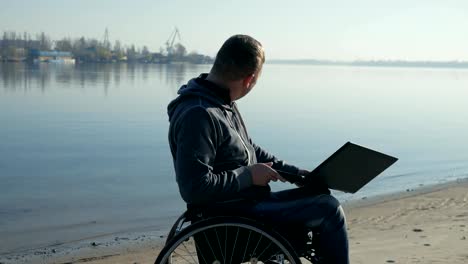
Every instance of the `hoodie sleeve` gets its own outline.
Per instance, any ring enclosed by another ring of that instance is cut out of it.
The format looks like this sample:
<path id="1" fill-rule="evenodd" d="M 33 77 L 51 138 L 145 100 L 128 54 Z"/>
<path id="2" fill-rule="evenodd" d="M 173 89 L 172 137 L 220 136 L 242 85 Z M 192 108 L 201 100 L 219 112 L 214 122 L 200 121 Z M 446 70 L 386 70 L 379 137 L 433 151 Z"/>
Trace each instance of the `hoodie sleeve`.
<path id="1" fill-rule="evenodd" d="M 289 173 L 296 174 L 299 172 L 299 168 L 293 165 L 287 164 L 284 160 L 280 160 L 276 157 L 265 150 L 256 144 L 252 142 L 251 138 L 250 141 L 253 146 L 255 150 L 257 161 L 257 162 L 262 163 L 273 162 L 273 169 L 277 170 L 281 170 Z"/>
<path id="2" fill-rule="evenodd" d="M 195 107 L 187 111 L 179 120 L 178 124 L 173 132 L 176 143 L 175 172 L 180 192 L 182 197 L 187 203 L 200 204 L 213 201 L 230 199 L 234 198 L 236 193 L 252 185 L 251 173 L 248 167 L 240 167 L 234 170 L 221 172 L 217 174 L 213 172 L 213 165 L 216 157 L 218 133 L 214 122 L 210 114 L 203 107 Z"/>

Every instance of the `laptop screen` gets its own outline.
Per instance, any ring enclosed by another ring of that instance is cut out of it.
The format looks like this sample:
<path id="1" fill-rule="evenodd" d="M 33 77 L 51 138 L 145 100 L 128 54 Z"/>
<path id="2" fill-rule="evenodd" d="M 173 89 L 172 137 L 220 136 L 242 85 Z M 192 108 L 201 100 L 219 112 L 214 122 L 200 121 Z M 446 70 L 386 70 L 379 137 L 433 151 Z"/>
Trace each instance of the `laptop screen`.
<path id="1" fill-rule="evenodd" d="M 398 160 L 397 158 L 348 142 L 347 142 L 309 174 L 304 178 L 313 180 L 314 177 L 320 177 L 328 184 L 329 188 L 350 193 L 355 193 L 374 178 Z"/>

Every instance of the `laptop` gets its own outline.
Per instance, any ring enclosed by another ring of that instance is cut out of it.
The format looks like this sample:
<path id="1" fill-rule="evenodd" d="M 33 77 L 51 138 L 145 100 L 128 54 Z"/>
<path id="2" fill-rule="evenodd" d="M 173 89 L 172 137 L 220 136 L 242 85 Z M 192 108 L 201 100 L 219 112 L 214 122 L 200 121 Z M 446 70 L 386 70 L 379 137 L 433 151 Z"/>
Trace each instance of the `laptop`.
<path id="1" fill-rule="evenodd" d="M 291 182 L 306 185 L 310 182 L 312 184 L 317 177 L 320 177 L 322 181 L 326 183 L 330 189 L 338 190 L 349 193 L 355 193 L 389 167 L 397 161 L 398 159 L 389 155 L 349 142 L 347 142 L 333 154 L 307 175 L 301 176 L 278 171 L 285 179 Z"/>

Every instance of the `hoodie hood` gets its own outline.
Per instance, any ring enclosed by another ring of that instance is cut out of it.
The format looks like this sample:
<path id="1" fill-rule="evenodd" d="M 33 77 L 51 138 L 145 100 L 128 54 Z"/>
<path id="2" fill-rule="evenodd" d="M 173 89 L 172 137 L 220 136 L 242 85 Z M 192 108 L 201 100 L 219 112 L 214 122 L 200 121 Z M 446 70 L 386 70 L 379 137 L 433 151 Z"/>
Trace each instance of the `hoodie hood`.
<path id="1" fill-rule="evenodd" d="M 171 117 L 176 108 L 180 103 L 189 98 L 198 97 L 204 98 L 217 106 L 224 108 L 226 110 L 232 111 L 232 103 L 230 100 L 228 91 L 205 79 L 209 75 L 205 73 L 199 76 L 199 77 L 191 79 L 187 84 L 182 86 L 178 91 L 178 97 L 171 101 L 168 106 L 167 109 L 169 117 Z"/>

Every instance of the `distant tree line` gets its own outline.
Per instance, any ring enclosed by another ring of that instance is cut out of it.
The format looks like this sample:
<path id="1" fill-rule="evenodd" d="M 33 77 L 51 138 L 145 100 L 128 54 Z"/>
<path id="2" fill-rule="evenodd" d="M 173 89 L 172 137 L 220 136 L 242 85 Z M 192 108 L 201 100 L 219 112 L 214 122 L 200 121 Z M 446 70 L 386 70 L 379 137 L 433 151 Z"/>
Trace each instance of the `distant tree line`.
<path id="1" fill-rule="evenodd" d="M 272 64 L 287 64 L 310 65 L 320 65 L 343 66 L 358 66 L 381 67 L 414 67 L 447 68 L 468 68 L 468 61 L 459 60 L 447 61 L 417 61 L 395 60 L 360 60 L 350 61 L 328 60 L 306 59 L 291 59 L 281 60 L 275 59 L 277 60 L 268 60 L 267 63 Z"/>
<path id="2" fill-rule="evenodd" d="M 0 55 L 1 59 L 5 60 L 9 58 L 26 59 L 32 50 L 51 51 L 51 50 L 71 52 L 74 58 L 79 62 L 130 62 L 153 63 L 185 62 L 196 63 L 208 63 L 212 61 L 212 58 L 198 53 L 194 51 L 188 53 L 186 47 L 179 42 L 170 47 L 162 48 L 157 52 L 151 52 L 147 46 L 137 48 L 134 44 L 128 45 L 124 45 L 117 39 L 112 46 L 108 38 L 106 29 L 106 36 L 102 41 L 92 38 L 88 38 L 82 37 L 73 39 L 71 38 L 64 38 L 57 40 L 52 40 L 48 35 L 43 32 L 34 36 L 34 39 L 28 32 L 20 33 L 12 31 L 4 31 L 0 43 Z"/>

